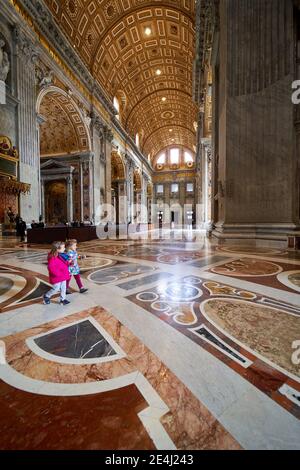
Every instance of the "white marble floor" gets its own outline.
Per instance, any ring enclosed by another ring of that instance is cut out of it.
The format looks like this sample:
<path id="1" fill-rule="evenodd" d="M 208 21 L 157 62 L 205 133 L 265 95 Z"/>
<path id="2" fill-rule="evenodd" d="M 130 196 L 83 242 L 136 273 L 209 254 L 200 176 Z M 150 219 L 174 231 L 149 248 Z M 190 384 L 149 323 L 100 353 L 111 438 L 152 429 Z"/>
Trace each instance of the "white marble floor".
<path id="1" fill-rule="evenodd" d="M 9 343 L 27 330 L 37 329 L 50 322 L 67 322 L 74 314 L 100 307 L 108 312 L 125 327 L 166 366 L 223 427 L 243 449 L 300 449 L 300 376 L 299 366 L 289 368 L 270 354 L 265 356 L 258 345 L 254 349 L 251 335 L 255 332 L 255 324 L 249 335 L 249 342 L 235 336 L 235 331 L 222 330 L 220 338 L 228 347 L 227 356 L 219 347 L 213 351 L 192 340 L 185 328 L 199 325 L 200 318 L 197 313 L 205 299 L 171 298 L 165 294 L 170 286 L 196 286 L 183 278 L 199 279 L 201 294 L 205 291 L 204 286 L 212 284 L 222 290 L 213 298 L 242 302 L 241 292 L 252 293 L 263 310 L 262 299 L 271 299 L 272 306 L 287 316 L 286 322 L 295 334 L 295 341 L 300 340 L 300 303 L 297 276 L 300 272 L 300 259 L 283 250 L 266 247 L 260 250 L 245 244 L 219 248 L 200 238 L 197 242 L 185 244 L 177 241 L 168 240 L 152 244 L 148 241 L 138 242 L 88 242 L 79 248 L 90 258 L 113 261 L 114 277 L 108 263 L 99 268 L 83 270 L 84 285 L 90 289 L 85 296 L 75 292 L 69 297 L 71 304 L 63 309 L 54 302 L 49 306 L 43 305 L 39 297 L 19 305 L 20 299 L 14 298 L 11 305 L 5 305 L 0 314 L 0 337 L 5 341 L 9 337 Z M 7 276 L 15 281 L 14 288 L 22 290 L 24 284 L 17 286 L 17 270 L 20 276 L 26 271 L 30 290 L 26 294 L 34 292 L 36 286 L 28 277 L 45 280 L 43 276 L 47 276 L 47 267 L 40 248 L 14 248 L 11 253 L 5 253 L 6 245 L 2 242 L 0 256 L 2 270 L 0 277 L 2 281 Z M 38 393 L 42 386 L 44 395 L 61 394 L 60 388 L 68 391 L 67 395 L 86 393 L 82 390 L 89 386 L 89 393 L 101 393 L 101 388 L 97 382 L 86 384 L 65 383 L 58 385 L 44 379 L 36 386 L 30 376 L 15 370 L 12 363 L 0 365 L 0 377 L 4 382 L 17 389 Z M 153 391 L 161 402 L 162 410 L 154 423 L 145 417 L 141 420 L 156 448 L 176 448 L 174 442 L 161 424 L 161 418 L 168 408 L 157 392 Z M 173 316 L 164 314 L 164 308 L 157 311 L 150 306 L 146 308 L 136 299 L 139 292 L 159 296 L 159 302 L 168 304 Z M 232 355 L 233 350 L 247 355 L 252 366 L 243 373 Z M 128 273 L 123 266 L 124 261 L 154 268 L 146 272 Z M 293 402 L 286 397 L 278 398 L 278 390 L 285 384 L 292 386 L 296 397 Z M 177 318 L 174 314 L 191 314 L 191 305 L 193 309 L 193 320 Z M 96 272 L 103 284 L 91 281 L 91 274 Z M 287 340 L 284 330 L 282 336 L 273 338 L 275 343 Z M 243 298 L 249 304 L 250 314 L 258 305 L 251 304 Z M 272 377 L 278 382 L 278 389 L 274 388 Z M 1 304 L 7 294 L 3 292 L 0 298 Z M 184 259 L 183 253 L 190 255 L 191 259 Z M 130 251 L 126 251 L 126 246 L 136 247 Z M 259 366 L 261 372 L 254 373 Z M 233 272 L 231 265 L 232 261 L 235 267 Z M 212 323 L 212 329 L 219 326 Z M 210 347 L 214 346 L 209 337 Z M 226 344 L 226 334 L 230 340 Z M 280 355 L 281 347 L 279 343 L 278 350 Z"/>

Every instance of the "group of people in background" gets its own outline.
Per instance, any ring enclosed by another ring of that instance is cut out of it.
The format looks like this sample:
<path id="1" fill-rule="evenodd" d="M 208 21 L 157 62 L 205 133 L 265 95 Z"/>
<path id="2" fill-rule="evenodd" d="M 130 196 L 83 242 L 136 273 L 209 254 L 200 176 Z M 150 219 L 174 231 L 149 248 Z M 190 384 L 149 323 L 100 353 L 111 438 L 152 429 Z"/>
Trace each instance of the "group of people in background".
<path id="1" fill-rule="evenodd" d="M 56 294 L 60 293 L 60 305 L 67 305 L 70 303 L 65 296 L 72 293 L 70 289 L 70 283 L 73 275 L 76 282 L 80 293 L 83 294 L 89 290 L 83 286 L 80 274 L 80 268 L 78 263 L 78 259 L 86 258 L 85 256 L 79 255 L 77 251 L 77 240 L 73 239 L 66 242 L 54 242 L 51 250 L 48 256 L 48 262 L 49 280 L 52 287 L 44 296 L 44 304 L 49 305 L 51 302 L 50 298 Z"/>

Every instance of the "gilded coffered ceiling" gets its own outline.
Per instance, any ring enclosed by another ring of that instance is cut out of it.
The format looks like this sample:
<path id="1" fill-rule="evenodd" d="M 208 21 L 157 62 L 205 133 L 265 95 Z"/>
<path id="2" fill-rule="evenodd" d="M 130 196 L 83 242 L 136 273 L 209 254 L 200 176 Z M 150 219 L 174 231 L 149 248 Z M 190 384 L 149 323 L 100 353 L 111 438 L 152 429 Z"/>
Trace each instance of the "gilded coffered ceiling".
<path id="1" fill-rule="evenodd" d="M 92 73 L 112 98 L 124 92 L 126 105 L 121 107 L 121 123 L 133 137 L 138 131 L 141 137 L 141 148 L 144 153 L 153 155 L 167 145 L 180 144 L 193 150 L 196 140 L 195 130 L 193 124 L 196 119 L 197 110 L 192 100 L 192 77 L 195 43 L 195 0 L 45 0 L 57 22 Z"/>

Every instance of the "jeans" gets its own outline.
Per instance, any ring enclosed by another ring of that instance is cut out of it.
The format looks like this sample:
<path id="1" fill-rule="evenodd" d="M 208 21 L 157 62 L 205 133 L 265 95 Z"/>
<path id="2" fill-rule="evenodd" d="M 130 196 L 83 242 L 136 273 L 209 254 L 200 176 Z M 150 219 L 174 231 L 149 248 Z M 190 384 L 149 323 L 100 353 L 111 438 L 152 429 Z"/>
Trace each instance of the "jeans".
<path id="1" fill-rule="evenodd" d="M 66 299 L 66 281 L 61 282 L 56 284 L 53 284 L 52 289 L 45 294 L 45 295 L 47 298 L 51 298 L 51 297 L 59 292 L 60 292 L 60 296 L 61 300 L 62 301 Z"/>
<path id="2" fill-rule="evenodd" d="M 83 284 L 82 283 L 80 274 L 76 274 L 78 275 L 74 275 L 75 280 L 79 289 L 83 288 Z M 67 289 L 69 289 L 70 284 L 71 280 L 71 278 L 68 282 L 67 280 Z"/>

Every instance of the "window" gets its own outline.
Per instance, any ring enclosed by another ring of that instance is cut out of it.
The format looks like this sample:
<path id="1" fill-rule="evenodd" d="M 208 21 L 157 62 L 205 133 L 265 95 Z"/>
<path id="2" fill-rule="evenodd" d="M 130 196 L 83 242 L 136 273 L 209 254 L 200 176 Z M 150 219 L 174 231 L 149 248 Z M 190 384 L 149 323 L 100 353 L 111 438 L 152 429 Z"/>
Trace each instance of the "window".
<path id="1" fill-rule="evenodd" d="M 158 157 L 157 164 L 163 164 L 161 165 L 165 164 L 166 156 L 164 152 L 163 154 L 162 154 Z"/>
<path id="2" fill-rule="evenodd" d="M 178 193 L 179 191 L 179 187 L 178 183 L 173 183 L 171 186 L 171 192 L 174 193 Z"/>
<path id="3" fill-rule="evenodd" d="M 135 137 L 135 142 L 137 147 L 139 148 L 140 142 L 139 134 L 137 133 Z"/>
<path id="4" fill-rule="evenodd" d="M 187 183 L 187 184 L 186 188 L 187 192 L 193 192 L 194 190 L 194 184 L 192 183 Z"/>
<path id="5" fill-rule="evenodd" d="M 119 100 L 115 97 L 114 96 L 113 102 L 114 106 L 118 113 L 116 116 L 116 117 L 119 121 L 120 117 L 119 113 L 120 109 Z"/>
<path id="6" fill-rule="evenodd" d="M 157 195 L 158 194 L 163 194 L 164 192 L 164 186 L 159 184 L 159 185 L 156 186 Z"/>
<path id="7" fill-rule="evenodd" d="M 193 157 L 192 154 L 186 151 L 185 150 L 184 157 L 185 163 L 191 163 L 189 162 L 193 163 L 194 159 L 193 161 Z"/>
<path id="8" fill-rule="evenodd" d="M 177 148 L 173 148 L 172 150 L 171 148 L 170 155 L 170 160 L 171 164 L 178 164 L 179 162 L 179 149 Z"/>

